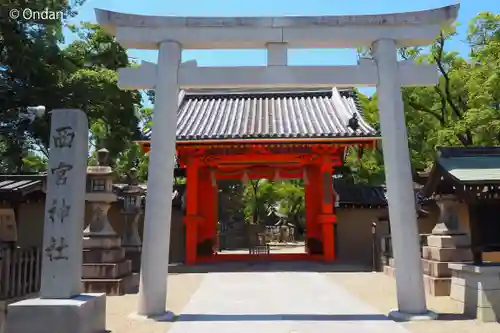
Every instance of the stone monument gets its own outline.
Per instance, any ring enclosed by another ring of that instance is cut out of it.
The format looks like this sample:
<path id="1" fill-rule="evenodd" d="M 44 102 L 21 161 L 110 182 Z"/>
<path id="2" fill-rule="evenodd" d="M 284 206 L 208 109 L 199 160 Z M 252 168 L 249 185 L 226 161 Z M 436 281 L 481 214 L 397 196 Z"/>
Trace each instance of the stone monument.
<path id="1" fill-rule="evenodd" d="M 40 297 L 21 301 L 8 306 L 7 333 L 50 333 L 59 332 L 92 333 L 105 331 L 106 298 L 104 294 L 81 294 L 82 252 L 82 233 L 85 210 L 85 184 L 88 149 L 88 122 L 84 112 L 76 109 L 61 109 L 52 111 L 50 138 L 50 153 L 47 177 L 47 185 L 43 247 L 44 251 L 42 269 Z"/>
<path id="2" fill-rule="evenodd" d="M 427 292 L 435 296 L 450 296 L 451 278 L 452 274 L 448 263 L 472 261 L 472 253 L 470 250 L 470 239 L 466 232 L 462 230 L 458 214 L 458 200 L 455 195 L 447 194 L 442 194 L 435 197 L 436 202 L 440 210 L 440 216 L 438 222 L 432 231 L 432 234 L 427 237 L 427 246 L 423 247 L 422 255 L 423 257 L 422 262 L 424 274 L 424 281 Z"/>
<path id="3" fill-rule="evenodd" d="M 122 247 L 120 236 L 113 230 L 107 216 L 111 203 L 118 200 L 112 189 L 113 171 L 108 162 L 109 151 L 101 148 L 97 153 L 99 166 L 88 166 L 87 171 L 87 188 L 86 199 L 90 206 L 92 214 L 88 225 L 83 234 L 83 259 L 82 282 L 86 292 L 103 292 L 109 295 L 122 295 L 128 292 L 133 292 L 139 286 L 138 274 L 132 274 L 132 262 L 125 259 L 125 251 Z"/>

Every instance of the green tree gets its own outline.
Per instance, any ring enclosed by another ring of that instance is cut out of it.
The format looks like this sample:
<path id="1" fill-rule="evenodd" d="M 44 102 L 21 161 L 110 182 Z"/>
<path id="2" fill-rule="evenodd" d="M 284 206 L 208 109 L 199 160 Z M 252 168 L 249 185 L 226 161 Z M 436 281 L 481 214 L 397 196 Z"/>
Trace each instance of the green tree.
<path id="1" fill-rule="evenodd" d="M 37 1 L 9 0 L 0 4 L 0 12 L 4 14 L 0 21 L 0 65 L 2 69 L 0 73 L 0 110 L 1 114 L 0 133 L 0 146 L 2 158 L 2 172 L 21 172 L 23 167 L 23 159 L 28 156 L 27 150 L 35 148 L 42 154 L 47 155 L 46 145 L 42 145 L 47 128 L 49 115 L 29 125 L 26 121 L 21 121 L 19 114 L 25 110 L 27 106 L 44 104 L 49 109 L 62 106 L 70 93 L 61 87 L 61 80 L 65 75 L 65 69 L 68 65 L 59 46 L 63 39 L 62 34 L 62 22 L 58 20 L 45 20 L 41 21 L 27 20 L 22 17 L 15 19 L 10 19 L 7 13 L 14 8 L 21 10 L 28 8 L 34 11 L 40 11 L 46 9 L 63 13 L 66 19 L 75 15 L 74 9 L 69 6 L 67 0 L 41 0 Z M 84 1 L 74 1 L 76 8 Z"/>
<path id="2" fill-rule="evenodd" d="M 298 182 L 293 180 L 291 181 L 284 181 L 274 185 L 276 186 L 277 199 L 279 203 L 279 212 L 286 217 L 285 222 L 292 224 L 299 229 L 305 229 L 305 194 L 303 182 Z"/>
<path id="3" fill-rule="evenodd" d="M 117 68 L 130 66 L 126 52 L 115 40 L 96 25 L 85 23 L 78 27 L 68 26 L 80 38 L 63 48 L 62 26 L 64 22 L 57 20 L 39 22 L 22 20 L 9 20 L 6 15 L 0 22 L 0 66 L 2 66 L 0 92 L 0 107 L 1 113 L 0 134 L 1 172 L 20 172 L 26 169 L 24 161 L 28 156 L 37 155 L 48 157 L 48 137 L 50 118 L 48 113 L 42 118 L 29 123 L 18 116 L 29 106 L 36 105 L 45 105 L 48 111 L 55 108 L 80 108 L 88 114 L 93 149 L 105 146 L 110 151 L 113 162 L 130 147 L 130 141 L 140 138 L 137 115 L 141 105 L 141 95 L 136 91 L 121 91 L 117 86 Z M 3 13 L 12 8 L 39 10 L 46 8 L 50 10 L 65 12 L 65 18 L 72 17 L 83 0 L 73 1 L 75 7 L 71 8 L 66 0 L 29 1 L 10 0 L 8 4 L 0 4 Z"/>
<path id="4" fill-rule="evenodd" d="M 447 41 L 456 33 L 443 31 L 426 53 L 420 48 L 400 49 L 400 58 L 436 64 L 440 75 L 439 84 L 431 87 L 408 87 L 402 89 L 410 152 L 413 170 L 427 169 L 435 160 L 435 147 L 443 146 L 496 145 L 500 143 L 500 83 L 499 79 L 500 67 L 500 36 L 500 15 L 484 12 L 473 19 L 469 26 L 467 41 L 470 51 L 470 59 L 463 58 L 458 53 L 446 50 Z M 375 178 L 381 180 L 377 175 L 383 175 L 383 160 L 380 152 L 364 153 L 360 159 L 358 151 L 349 156 L 348 164 L 353 174 L 351 177 L 357 182 L 373 182 Z M 371 97 L 360 97 L 365 113 L 365 118 L 379 129 L 378 118 L 373 111 L 377 109 L 376 94 Z M 361 55 L 369 57 L 369 50 L 360 50 Z"/>
<path id="5" fill-rule="evenodd" d="M 245 187 L 243 194 L 244 211 L 245 219 L 248 223 L 255 224 L 261 224 L 275 208 L 277 203 L 277 195 L 274 183 L 266 179 L 257 179 L 255 180 L 249 180 L 248 184 Z"/>

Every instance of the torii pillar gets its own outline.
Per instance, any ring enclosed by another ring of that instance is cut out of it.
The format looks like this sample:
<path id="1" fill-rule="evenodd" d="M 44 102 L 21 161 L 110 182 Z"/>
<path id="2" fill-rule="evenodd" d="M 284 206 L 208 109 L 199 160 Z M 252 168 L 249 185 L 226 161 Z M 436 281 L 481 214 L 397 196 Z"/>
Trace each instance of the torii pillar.
<path id="1" fill-rule="evenodd" d="M 169 258 L 171 219 L 172 206 L 170 194 L 173 190 L 173 175 L 175 164 L 177 115 L 179 88 L 177 80 L 177 73 L 181 60 L 181 47 L 179 43 L 170 41 L 160 43 L 157 66 L 152 67 L 156 70 L 154 117 L 152 128 L 152 141 L 148 174 L 148 185 L 146 201 L 139 292 L 139 302 L 138 315 L 152 317 L 171 316 L 171 313 L 166 313 L 167 282 Z"/>

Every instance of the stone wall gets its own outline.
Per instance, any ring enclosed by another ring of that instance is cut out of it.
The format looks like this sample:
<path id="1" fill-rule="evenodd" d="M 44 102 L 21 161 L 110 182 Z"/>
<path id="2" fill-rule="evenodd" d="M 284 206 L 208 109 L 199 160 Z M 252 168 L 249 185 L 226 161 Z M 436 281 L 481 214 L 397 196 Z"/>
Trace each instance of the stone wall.
<path id="1" fill-rule="evenodd" d="M 19 204 L 16 215 L 18 234 L 18 242 L 19 246 L 24 247 L 41 246 L 43 242 L 44 211 L 45 207 L 44 201 L 36 201 L 32 202 Z"/>
<path id="2" fill-rule="evenodd" d="M 18 232 L 18 244 L 23 247 L 36 246 L 41 246 L 43 241 L 44 207 L 44 202 L 32 202 L 28 203 L 23 203 L 19 205 L 17 220 Z M 170 261 L 178 263 L 184 261 L 185 245 L 185 235 L 182 212 L 178 207 L 173 207 L 172 212 L 171 246 L 170 255 Z M 108 218 L 113 229 L 121 236 L 125 230 L 124 218 L 120 211 L 119 203 L 113 203 L 108 212 Z M 86 227 L 91 215 L 90 205 L 86 204 L 86 210 L 85 227 Z M 142 240 L 142 234 L 144 223 L 144 219 L 142 215 L 139 220 L 139 234 Z"/>
<path id="3" fill-rule="evenodd" d="M 338 261 L 371 267 L 373 262 L 373 246 L 372 223 L 376 222 L 379 216 L 386 214 L 386 208 L 361 208 L 356 207 L 352 208 L 336 208 L 337 220 L 336 234 L 337 248 L 336 256 Z"/>

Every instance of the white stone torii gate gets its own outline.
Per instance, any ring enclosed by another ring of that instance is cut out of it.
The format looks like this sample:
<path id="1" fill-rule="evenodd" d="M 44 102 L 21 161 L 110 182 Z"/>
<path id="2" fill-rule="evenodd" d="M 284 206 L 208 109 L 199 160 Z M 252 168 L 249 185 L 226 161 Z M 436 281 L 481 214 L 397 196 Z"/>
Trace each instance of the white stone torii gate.
<path id="1" fill-rule="evenodd" d="M 141 272 L 139 315 L 151 317 L 165 315 L 170 235 L 171 205 L 169 193 L 172 189 L 179 88 L 217 88 L 328 87 L 376 86 L 379 106 L 392 238 L 396 269 L 398 311 L 392 311 L 393 316 L 405 319 L 434 317 L 427 309 L 423 281 L 407 135 L 400 86 L 434 85 L 439 81 L 435 66 L 397 60 L 397 47 L 431 44 L 442 28 L 450 27 L 458 16 L 459 4 L 441 8 L 417 12 L 376 15 L 303 17 L 236 17 L 232 18 L 164 17 L 125 14 L 96 9 L 97 22 L 109 33 L 114 34 L 123 47 L 133 49 L 159 49 L 158 64 L 143 63 L 140 67 L 121 69 L 119 73 L 119 86 L 123 89 L 156 89 L 150 160 Z M 198 67 L 195 62 L 180 63 L 183 49 L 268 49 L 268 66 L 240 67 Z M 373 59 L 363 59 L 355 66 L 287 66 L 288 48 L 353 48 L 372 47 Z"/>

